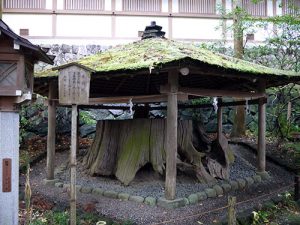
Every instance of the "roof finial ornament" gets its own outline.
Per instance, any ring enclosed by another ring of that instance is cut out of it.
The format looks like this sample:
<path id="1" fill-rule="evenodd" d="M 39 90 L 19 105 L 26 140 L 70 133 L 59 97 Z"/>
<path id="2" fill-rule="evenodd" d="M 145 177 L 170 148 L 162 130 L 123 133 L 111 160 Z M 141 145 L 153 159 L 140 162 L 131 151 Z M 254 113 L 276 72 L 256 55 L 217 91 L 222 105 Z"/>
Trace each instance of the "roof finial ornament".
<path id="1" fill-rule="evenodd" d="M 142 37 L 142 41 L 143 39 L 154 38 L 164 38 L 165 34 L 166 33 L 162 31 L 161 32 L 162 28 L 163 27 L 156 25 L 156 21 L 151 21 L 151 25 L 150 26 L 146 26 L 145 31 L 144 30 Z"/>

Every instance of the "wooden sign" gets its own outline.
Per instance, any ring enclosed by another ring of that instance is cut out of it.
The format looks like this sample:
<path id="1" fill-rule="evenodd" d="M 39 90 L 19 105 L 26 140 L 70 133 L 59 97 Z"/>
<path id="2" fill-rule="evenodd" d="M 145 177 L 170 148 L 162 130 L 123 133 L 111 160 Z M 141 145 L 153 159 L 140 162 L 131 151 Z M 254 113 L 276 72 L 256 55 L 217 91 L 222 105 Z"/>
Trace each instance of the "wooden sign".
<path id="1" fill-rule="evenodd" d="M 81 105 L 88 104 L 89 102 L 90 79 L 90 72 L 83 68 L 76 65 L 71 66 L 60 69 L 59 80 L 59 102 L 60 104 L 69 105 Z"/>
<path id="2" fill-rule="evenodd" d="M 12 175 L 11 167 L 11 163 L 12 163 L 11 159 L 3 159 L 2 164 L 2 179 L 3 177 L 2 186 L 2 192 L 11 192 L 11 173 Z"/>

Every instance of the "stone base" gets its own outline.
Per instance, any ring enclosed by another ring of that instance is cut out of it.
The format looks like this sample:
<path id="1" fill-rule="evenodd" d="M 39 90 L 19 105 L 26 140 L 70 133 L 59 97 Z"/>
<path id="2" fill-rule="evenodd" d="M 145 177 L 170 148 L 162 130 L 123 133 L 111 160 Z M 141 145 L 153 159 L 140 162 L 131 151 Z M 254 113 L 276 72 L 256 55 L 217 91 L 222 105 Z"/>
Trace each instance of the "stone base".
<path id="1" fill-rule="evenodd" d="M 178 208 L 184 206 L 185 206 L 185 202 L 184 198 L 180 198 L 172 200 L 168 200 L 163 197 L 162 197 L 157 200 L 157 205 L 161 207 L 171 209 Z"/>
<path id="2" fill-rule="evenodd" d="M 49 186 L 54 186 L 55 184 L 56 183 L 60 181 L 57 179 L 50 180 L 46 179 L 44 179 L 43 182 L 44 185 Z"/>
<path id="3" fill-rule="evenodd" d="M 268 174 L 269 173 L 265 171 L 263 172 L 257 172 L 257 175 L 261 176 L 262 180 L 270 180 L 271 178 L 272 177 Z"/>

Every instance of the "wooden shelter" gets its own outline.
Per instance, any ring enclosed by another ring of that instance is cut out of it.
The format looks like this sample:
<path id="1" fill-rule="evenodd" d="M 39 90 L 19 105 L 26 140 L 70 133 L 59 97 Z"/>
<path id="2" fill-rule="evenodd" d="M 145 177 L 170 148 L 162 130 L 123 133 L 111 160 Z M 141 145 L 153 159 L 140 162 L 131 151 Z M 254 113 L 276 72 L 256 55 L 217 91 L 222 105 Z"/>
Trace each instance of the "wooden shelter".
<path id="1" fill-rule="evenodd" d="M 167 102 L 166 165 L 165 198 L 169 200 L 175 199 L 176 175 L 177 133 L 177 123 L 178 101 L 184 101 L 190 98 L 203 96 L 244 98 L 253 100 L 259 104 L 258 164 L 258 172 L 265 173 L 265 132 L 266 117 L 265 112 L 266 88 L 283 85 L 294 82 L 300 81 L 300 75 L 292 72 L 277 70 L 215 53 L 204 49 L 196 45 L 178 42 L 160 37 L 151 37 L 140 41 L 112 48 L 102 53 L 86 57 L 56 69 L 60 69 L 75 65 L 86 68 L 91 74 L 89 103 L 84 107 L 99 107 L 105 103 L 126 103 L 131 102 L 138 103 Z M 47 179 L 54 179 L 54 170 L 53 166 L 55 137 L 55 108 L 58 104 L 58 70 L 51 71 L 47 70 L 36 74 L 34 91 L 49 98 L 49 113 L 47 171 Z M 222 133 L 222 106 L 244 104 L 244 101 L 236 103 L 219 103 L 218 122 L 218 132 Z"/>

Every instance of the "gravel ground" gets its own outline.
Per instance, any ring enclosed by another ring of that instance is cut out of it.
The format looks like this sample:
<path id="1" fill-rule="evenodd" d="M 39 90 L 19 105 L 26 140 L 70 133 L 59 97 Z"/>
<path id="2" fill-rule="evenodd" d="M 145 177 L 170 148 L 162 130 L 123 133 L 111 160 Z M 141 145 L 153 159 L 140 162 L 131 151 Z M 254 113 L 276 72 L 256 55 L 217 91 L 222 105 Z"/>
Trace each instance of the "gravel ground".
<path id="1" fill-rule="evenodd" d="M 91 202 L 96 204 L 96 210 L 101 214 L 117 221 L 131 220 L 137 224 L 199 224 L 198 220 L 204 224 L 210 224 L 224 218 L 226 214 L 226 210 L 220 210 L 216 212 L 204 213 L 226 205 L 227 201 L 227 195 L 213 199 L 209 199 L 201 202 L 195 205 L 190 205 L 182 208 L 171 210 L 155 207 L 151 207 L 144 204 L 140 204 L 130 201 L 123 201 L 101 197 L 97 197 L 86 194 L 78 193 L 78 204 L 83 205 Z M 293 182 L 293 175 L 279 167 L 271 163 L 267 163 L 267 170 L 271 175 L 273 179 L 270 181 L 255 185 L 243 191 L 238 191 L 230 194 L 236 196 L 238 201 L 242 201 L 263 195 L 264 198 L 254 199 L 242 204 L 238 204 L 238 210 L 249 210 L 277 194 L 273 192 L 279 188 L 282 188 L 279 193 L 284 191 L 286 186 Z M 122 186 L 119 182 L 115 180 L 92 177 L 87 180 L 84 175 L 79 173 L 77 178 L 79 182 L 97 183 L 95 185 L 107 185 L 117 191 L 121 191 L 125 190 L 129 193 L 140 194 L 144 196 L 156 194 L 156 197 L 162 195 L 164 183 L 161 177 L 149 173 L 147 180 L 141 181 L 145 174 L 139 174 L 134 182 L 128 187 Z M 51 187 L 42 185 L 42 181 L 45 177 L 45 169 L 46 161 L 44 160 L 32 167 L 31 180 L 33 193 L 39 193 L 52 200 L 60 205 L 68 205 L 68 196 L 67 192 L 60 188 Z M 253 175 L 256 162 L 256 157 L 248 150 L 239 146 L 231 146 L 237 155 L 235 164 L 232 169 L 230 176 L 236 178 Z M 202 184 L 196 184 L 194 180 L 183 176 L 179 176 L 177 186 L 178 196 L 197 191 L 206 187 Z M 68 156 L 66 152 L 56 154 L 56 164 L 59 166 L 67 160 Z M 20 179 L 21 188 L 24 188 L 24 178 L 22 175 Z M 269 197 L 265 195 L 272 193 Z"/>

